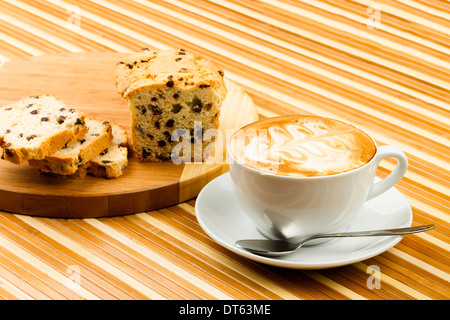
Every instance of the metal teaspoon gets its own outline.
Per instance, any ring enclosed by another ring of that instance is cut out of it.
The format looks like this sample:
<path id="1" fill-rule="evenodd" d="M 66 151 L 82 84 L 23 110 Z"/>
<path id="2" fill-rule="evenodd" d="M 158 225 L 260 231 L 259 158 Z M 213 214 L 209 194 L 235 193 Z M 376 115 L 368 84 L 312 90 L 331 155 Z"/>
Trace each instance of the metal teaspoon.
<path id="1" fill-rule="evenodd" d="M 321 234 L 310 236 L 297 243 L 292 243 L 281 240 L 259 239 L 253 239 L 239 240 L 235 242 L 236 246 L 237 246 L 255 254 L 266 256 L 280 256 L 292 253 L 296 251 L 306 243 L 312 240 L 321 238 L 344 237 L 354 237 L 377 236 L 384 236 L 401 235 L 422 232 L 430 230 L 434 228 L 434 225 L 428 224 L 430 225 L 420 225 L 420 226 L 381 230 L 361 231 L 337 233 Z"/>

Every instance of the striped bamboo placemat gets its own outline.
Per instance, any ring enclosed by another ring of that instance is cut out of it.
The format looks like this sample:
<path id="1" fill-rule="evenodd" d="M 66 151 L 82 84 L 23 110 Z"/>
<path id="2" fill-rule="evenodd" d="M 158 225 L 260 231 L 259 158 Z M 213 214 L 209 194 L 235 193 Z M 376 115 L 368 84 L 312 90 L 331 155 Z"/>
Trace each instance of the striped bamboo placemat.
<path id="1" fill-rule="evenodd" d="M 449 221 L 450 25 L 450 3 L 445 0 L 270 0 L 265 1 L 235 0 L 169 0 L 165 1 L 123 0 L 48 0 L 44 1 L 2 0 L 0 4 L 0 62 L 30 56 L 68 52 L 132 52 L 144 47 L 165 48 L 178 47 L 207 56 L 225 69 L 228 77 L 243 88 L 254 100 L 261 117 L 293 113 L 315 114 L 349 121 L 370 132 L 380 144 L 393 144 L 403 149 L 411 162 L 408 172 L 397 187 L 407 198 L 413 210 L 413 224 L 435 224 L 436 228 L 428 233 L 407 236 L 400 243 L 379 256 L 341 268 L 308 271 L 284 269 L 258 264 L 231 253 L 211 240 L 200 227 L 195 216 L 195 199 L 169 208 L 122 217 L 91 219 L 49 219 L 0 212 L 0 299 L 446 299 L 450 297 Z M 383 161 L 380 176 L 386 176 L 396 163 Z M 379 271 L 379 286 L 369 286 L 373 268 Z"/>

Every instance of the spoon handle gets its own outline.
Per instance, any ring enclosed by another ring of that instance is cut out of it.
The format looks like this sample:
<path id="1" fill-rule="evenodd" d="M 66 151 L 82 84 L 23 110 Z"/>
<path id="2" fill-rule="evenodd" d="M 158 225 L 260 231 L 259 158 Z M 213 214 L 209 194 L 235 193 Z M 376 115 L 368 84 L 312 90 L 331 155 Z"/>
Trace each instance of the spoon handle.
<path id="1" fill-rule="evenodd" d="M 329 234 L 323 234 L 317 237 L 323 238 L 326 237 L 351 237 L 374 236 L 384 236 L 399 235 L 408 234 L 426 231 L 433 229 L 435 225 L 428 224 L 430 225 L 423 225 L 412 227 L 399 228 L 391 229 L 380 230 L 366 231 L 348 232 Z"/>

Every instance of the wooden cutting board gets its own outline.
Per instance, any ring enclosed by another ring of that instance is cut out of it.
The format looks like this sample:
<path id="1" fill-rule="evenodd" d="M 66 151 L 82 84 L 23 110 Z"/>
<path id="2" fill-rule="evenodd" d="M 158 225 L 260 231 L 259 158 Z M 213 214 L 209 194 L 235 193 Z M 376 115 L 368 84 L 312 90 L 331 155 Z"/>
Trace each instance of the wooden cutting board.
<path id="1" fill-rule="evenodd" d="M 209 181 L 228 170 L 223 149 L 217 160 L 210 164 L 140 163 L 130 151 L 129 164 L 122 176 L 117 179 L 108 180 L 89 176 L 81 179 L 47 177 L 27 165 L 16 165 L 0 159 L 0 210 L 36 216 L 71 218 L 80 218 L 114 216 L 149 211 L 172 205 L 194 198 Z M 113 74 L 116 63 L 127 54 L 113 53 L 77 53 L 35 57 L 7 62 L 0 70 L 0 106 L 15 101 L 25 96 L 43 93 L 51 94 L 68 102 L 86 113 L 121 124 L 130 132 L 129 114 L 126 102 L 116 93 Z M 228 92 L 221 111 L 220 128 L 223 138 L 222 145 L 225 146 L 226 132 L 257 120 L 258 116 L 255 106 L 249 96 L 234 83 L 225 78 Z"/>

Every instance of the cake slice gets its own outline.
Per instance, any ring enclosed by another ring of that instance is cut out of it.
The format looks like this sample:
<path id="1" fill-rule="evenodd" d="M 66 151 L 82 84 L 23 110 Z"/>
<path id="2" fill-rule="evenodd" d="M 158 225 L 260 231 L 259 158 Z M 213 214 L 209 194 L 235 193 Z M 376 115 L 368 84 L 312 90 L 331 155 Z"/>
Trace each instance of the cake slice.
<path id="1" fill-rule="evenodd" d="M 80 166 L 90 161 L 98 155 L 110 145 L 112 138 L 112 127 L 108 121 L 99 120 L 92 117 L 86 117 L 85 121 L 88 132 L 76 142 L 69 146 L 63 148 L 41 160 L 29 160 L 30 166 L 37 168 L 41 171 L 62 175 L 71 175 L 75 173 Z"/>
<path id="2" fill-rule="evenodd" d="M 183 156 L 185 160 L 203 160 L 209 156 L 203 153 L 211 141 L 203 142 L 202 135 L 210 129 L 217 130 L 219 126 L 220 107 L 226 95 L 226 87 L 223 78 L 224 72 L 210 61 L 200 56 L 187 52 L 183 49 L 158 51 L 143 49 L 142 51 L 127 57 L 118 62 L 115 74 L 117 91 L 127 100 L 131 117 L 131 140 L 135 154 L 138 160 L 155 162 L 168 161 L 178 156 Z M 179 154 L 173 154 L 174 148 L 180 142 L 189 145 Z M 200 147 L 200 157 L 194 158 L 194 143 Z"/>
<path id="3" fill-rule="evenodd" d="M 17 102 L 0 107 L 0 145 L 3 149 L 3 153 L 2 158 L 13 163 L 20 164 L 32 159 L 40 160 L 62 148 L 67 145 L 71 145 L 87 132 L 85 124 L 85 116 L 70 105 L 50 95 L 38 95 L 24 98 Z"/>
<path id="4" fill-rule="evenodd" d="M 128 166 L 128 144 L 127 131 L 121 126 L 113 123 L 112 130 L 113 139 L 110 146 L 104 150 L 99 155 L 89 162 L 81 166 L 78 170 L 76 174 L 79 178 L 83 176 L 87 173 L 96 177 L 101 177 L 109 179 L 117 178 L 123 174 L 123 170 Z"/>

